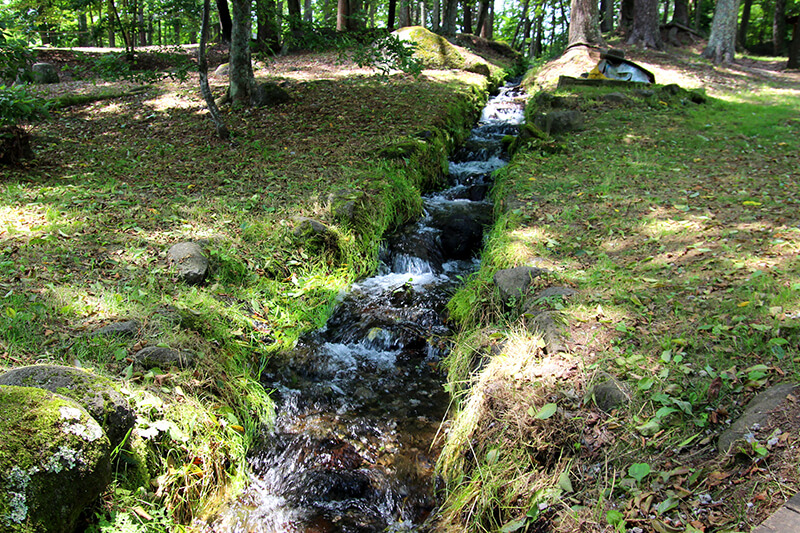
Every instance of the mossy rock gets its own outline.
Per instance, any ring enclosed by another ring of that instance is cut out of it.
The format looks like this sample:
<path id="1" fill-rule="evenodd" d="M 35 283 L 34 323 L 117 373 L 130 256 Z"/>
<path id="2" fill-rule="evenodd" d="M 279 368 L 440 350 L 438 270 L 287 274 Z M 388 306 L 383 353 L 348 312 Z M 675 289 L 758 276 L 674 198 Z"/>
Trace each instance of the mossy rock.
<path id="1" fill-rule="evenodd" d="M 111 380 L 78 368 L 54 365 L 34 365 L 13 369 L 0 375 L 0 385 L 31 387 L 47 390 L 73 400 L 86 409 L 104 430 L 113 449 L 118 446 L 135 424 L 135 416 L 127 401 L 116 388 Z"/>
<path id="2" fill-rule="evenodd" d="M 473 53 L 467 49 L 452 43 L 444 37 L 419 26 L 414 26 L 399 29 L 393 33 L 400 39 L 416 43 L 416 49 L 414 53 L 414 58 L 420 61 L 424 68 L 438 70 L 462 70 L 479 74 L 488 78 L 492 78 L 498 75 L 502 77 L 502 68 L 494 65 L 482 57 Z M 499 79 L 494 81 L 499 83 Z"/>
<path id="3" fill-rule="evenodd" d="M 111 478 L 110 454 L 111 450 L 109 440 L 96 420 L 76 402 L 39 388 L 8 386 L 0 386 L 0 516 L 0 529 L 6 533 L 74 533 L 79 515 L 103 493 Z"/>

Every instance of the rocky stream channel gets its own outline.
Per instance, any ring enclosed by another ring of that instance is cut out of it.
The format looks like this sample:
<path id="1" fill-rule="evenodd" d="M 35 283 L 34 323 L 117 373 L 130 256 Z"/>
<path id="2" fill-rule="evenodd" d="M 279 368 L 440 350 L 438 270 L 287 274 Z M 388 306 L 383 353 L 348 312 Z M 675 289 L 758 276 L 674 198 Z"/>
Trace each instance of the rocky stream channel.
<path id="1" fill-rule="evenodd" d="M 449 404 L 438 365 L 446 350 L 444 339 L 451 333 L 443 319 L 443 308 L 464 275 L 476 270 L 478 263 L 474 258 L 482 243 L 483 227 L 491 222 L 492 206 L 487 200 L 491 172 L 506 164 L 501 139 L 516 133 L 523 119 L 522 88 L 509 83 L 490 99 L 470 137 L 450 160 L 450 188 L 425 197 L 425 215 L 417 222 L 408 225 L 386 240 L 378 274 L 353 286 L 323 328 L 303 338 L 290 365 L 265 376 L 264 385 L 277 391 L 278 417 L 275 425 L 250 455 L 252 481 L 242 497 L 214 524 L 214 531 L 224 533 L 417 531 L 436 507 L 434 465 L 438 451 L 433 443 Z"/>

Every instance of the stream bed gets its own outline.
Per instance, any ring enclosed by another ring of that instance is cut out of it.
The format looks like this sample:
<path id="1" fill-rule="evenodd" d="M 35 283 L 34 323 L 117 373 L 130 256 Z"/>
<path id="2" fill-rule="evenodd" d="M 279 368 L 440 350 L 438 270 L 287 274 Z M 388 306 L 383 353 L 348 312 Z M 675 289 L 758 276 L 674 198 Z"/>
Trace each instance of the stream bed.
<path id="1" fill-rule="evenodd" d="M 490 99 L 470 137 L 450 160 L 450 188 L 424 197 L 425 215 L 418 221 L 407 225 L 386 240 L 377 274 L 354 285 L 323 328 L 302 338 L 289 365 L 261 377 L 266 388 L 275 390 L 278 413 L 276 424 L 250 454 L 251 481 L 244 493 L 213 526 L 214 532 L 237 533 L 317 532 L 322 533 L 363 533 L 381 531 L 419 531 L 436 507 L 434 464 L 439 451 L 434 443 L 450 399 L 443 386 L 444 375 L 439 366 L 451 333 L 443 317 L 444 307 L 460 283 L 461 277 L 476 270 L 485 226 L 492 222 L 492 206 L 486 199 L 491 173 L 507 163 L 500 139 L 516 134 L 523 119 L 523 93 L 516 84 L 508 84 Z"/>

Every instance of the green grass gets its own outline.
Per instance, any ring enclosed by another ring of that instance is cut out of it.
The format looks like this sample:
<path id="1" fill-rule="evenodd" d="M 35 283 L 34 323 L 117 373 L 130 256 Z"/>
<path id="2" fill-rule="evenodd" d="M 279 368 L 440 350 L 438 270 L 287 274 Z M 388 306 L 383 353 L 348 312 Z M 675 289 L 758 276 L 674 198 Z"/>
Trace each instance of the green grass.
<path id="1" fill-rule="evenodd" d="M 535 391 L 539 385 L 523 370 L 487 387 L 481 380 L 494 359 L 487 348 L 476 353 L 475 345 L 502 345 L 518 335 L 518 317 L 497 305 L 491 275 L 498 269 L 527 264 L 548 267 L 554 272 L 545 285 L 569 285 L 579 294 L 555 306 L 569 321 L 573 346 L 568 363 L 574 370 L 570 377 L 545 386 L 549 395 L 581 425 L 585 444 L 573 458 L 573 481 L 582 487 L 579 494 L 562 494 L 550 504 L 557 530 L 604 530 L 611 522 L 653 526 L 649 518 L 654 512 L 661 524 L 686 524 L 686 509 L 703 508 L 698 499 L 705 491 L 726 502 L 716 519 L 732 530 L 748 529 L 777 505 L 752 496 L 764 490 L 794 494 L 800 483 L 793 454 L 775 446 L 746 462 L 783 473 L 782 481 L 754 475 L 743 488 L 707 479 L 709 472 L 744 469 L 715 455 L 711 446 L 728 419 L 735 418 L 749 399 L 772 383 L 797 380 L 800 357 L 800 230 L 796 225 L 800 186 L 797 155 L 800 151 L 800 101 L 797 90 L 755 87 L 698 105 L 675 99 L 633 97 L 631 104 L 617 107 L 604 103 L 597 97 L 610 89 L 578 88 L 558 94 L 578 97 L 588 127 L 553 141 L 532 141 L 518 152 L 509 166 L 497 172 L 494 198 L 501 211 L 485 252 L 482 268 L 449 303 L 452 314 L 466 329 L 448 362 L 451 389 L 460 392 L 457 420 L 471 417 L 473 426 L 449 437 L 439 468 L 454 485 L 444 512 L 451 523 L 475 532 L 532 522 L 524 493 L 509 488 L 520 471 L 536 471 L 551 489 L 564 464 L 520 466 L 518 457 L 502 467 L 518 473 L 492 482 L 510 492 L 464 522 L 462 517 L 477 510 L 479 495 L 464 498 L 464 491 L 483 480 L 470 450 L 483 445 L 486 419 L 510 431 L 518 421 L 520 410 L 491 404 L 471 413 L 475 402 L 512 391 Z M 592 406 L 591 389 L 608 374 L 618 378 L 630 393 L 630 400 L 608 416 Z M 661 476 L 679 464 L 688 468 L 680 477 L 685 493 L 650 478 L 632 486 L 626 473 L 633 463 L 646 464 Z M 509 439 L 503 451 L 511 457 L 531 446 L 530 441 Z M 574 441 L 553 439 L 548 446 L 569 456 Z M 530 368 L 554 359 L 542 353 Z M 590 469 L 598 460 L 603 466 L 602 476 Z M 695 515 L 708 528 L 705 516 Z"/>

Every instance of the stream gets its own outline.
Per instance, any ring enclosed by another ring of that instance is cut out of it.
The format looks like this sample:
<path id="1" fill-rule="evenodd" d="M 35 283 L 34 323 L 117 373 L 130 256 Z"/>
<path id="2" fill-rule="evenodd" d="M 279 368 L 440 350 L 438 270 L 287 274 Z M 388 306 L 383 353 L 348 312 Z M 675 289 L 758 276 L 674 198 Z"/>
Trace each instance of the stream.
<path id="1" fill-rule="evenodd" d="M 446 351 L 446 339 L 451 333 L 443 317 L 445 305 L 459 285 L 461 277 L 476 270 L 480 264 L 474 258 L 482 246 L 483 228 L 492 221 L 492 206 L 486 199 L 492 172 L 507 163 L 500 140 L 506 135 L 515 135 L 523 119 L 523 92 L 517 84 L 508 84 L 490 99 L 468 140 L 450 159 L 450 187 L 425 197 L 423 218 L 402 228 L 385 241 L 377 274 L 354 285 L 323 328 L 302 338 L 289 365 L 261 377 L 265 387 L 276 391 L 278 417 L 274 427 L 250 454 L 251 480 L 244 493 L 212 527 L 218 533 L 336 532 L 347 533 L 418 531 L 436 508 L 434 465 L 439 450 L 433 444 L 449 403 L 439 364 Z"/>

